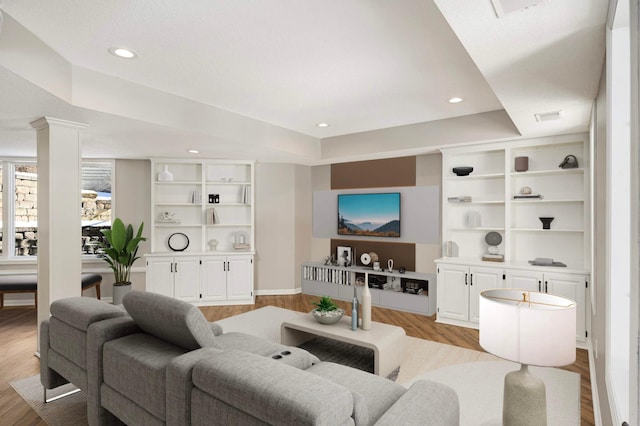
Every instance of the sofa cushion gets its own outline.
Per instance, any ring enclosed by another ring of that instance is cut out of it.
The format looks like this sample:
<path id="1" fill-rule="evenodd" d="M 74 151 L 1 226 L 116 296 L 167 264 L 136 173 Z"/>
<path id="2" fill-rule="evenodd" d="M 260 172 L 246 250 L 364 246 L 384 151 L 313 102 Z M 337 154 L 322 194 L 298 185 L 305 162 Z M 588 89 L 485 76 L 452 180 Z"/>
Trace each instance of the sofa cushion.
<path id="1" fill-rule="evenodd" d="M 195 365 L 192 375 L 194 386 L 204 392 L 209 396 L 266 423 L 276 425 L 341 425 L 350 423 L 353 409 L 353 399 L 350 390 L 328 380 L 309 374 L 305 371 L 277 362 L 271 359 L 240 351 L 225 351 L 216 356 L 205 359 Z M 206 410 L 205 399 L 192 401 L 192 417 L 202 419 L 201 410 Z M 222 419 L 227 414 L 221 413 Z"/>
<path id="2" fill-rule="evenodd" d="M 103 369 L 104 383 L 127 398 L 131 400 L 158 418 L 164 420 L 166 416 L 166 373 L 167 367 L 173 359 L 187 352 L 183 347 L 177 346 L 144 333 L 136 333 L 104 343 L 103 352 Z"/>
<path id="3" fill-rule="evenodd" d="M 61 299 L 51 302 L 50 311 L 52 316 L 69 325 L 85 332 L 92 323 L 102 320 L 126 315 L 127 313 L 121 309 L 102 301 L 93 298 L 77 297 Z"/>
<path id="4" fill-rule="evenodd" d="M 357 424 L 373 424 L 406 392 L 406 388 L 387 379 L 376 375 L 349 367 L 329 362 L 323 362 L 309 368 L 307 371 L 341 385 L 354 392 L 354 416 Z M 361 405 L 366 403 L 366 408 Z"/>
<path id="5" fill-rule="evenodd" d="M 199 309 L 192 304 L 156 293 L 140 291 L 131 291 L 124 296 L 123 303 L 126 310 L 140 328 L 147 333 L 161 339 L 190 350 L 206 347 L 220 347 L 211 328 L 210 324 Z"/>

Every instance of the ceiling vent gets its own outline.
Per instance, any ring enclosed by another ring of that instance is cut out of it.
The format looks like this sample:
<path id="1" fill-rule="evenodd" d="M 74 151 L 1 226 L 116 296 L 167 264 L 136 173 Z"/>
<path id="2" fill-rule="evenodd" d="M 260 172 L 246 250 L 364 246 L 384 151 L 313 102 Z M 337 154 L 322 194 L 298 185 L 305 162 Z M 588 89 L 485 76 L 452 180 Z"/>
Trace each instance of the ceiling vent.
<path id="1" fill-rule="evenodd" d="M 523 11 L 539 5 L 544 3 L 548 3 L 549 0 L 491 0 L 496 14 L 498 18 L 499 18 L 511 13 Z"/>
<path id="2" fill-rule="evenodd" d="M 543 113 L 538 113 L 534 114 L 537 122 L 540 122 L 556 120 L 560 119 L 562 116 L 562 111 L 560 110 L 558 111 L 549 112 Z"/>

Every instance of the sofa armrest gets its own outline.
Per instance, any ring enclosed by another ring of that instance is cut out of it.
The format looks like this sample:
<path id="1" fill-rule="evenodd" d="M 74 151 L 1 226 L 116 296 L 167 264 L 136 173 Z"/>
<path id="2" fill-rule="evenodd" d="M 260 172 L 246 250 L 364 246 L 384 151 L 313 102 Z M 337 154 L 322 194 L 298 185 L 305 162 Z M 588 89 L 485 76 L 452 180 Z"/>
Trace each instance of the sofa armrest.
<path id="1" fill-rule="evenodd" d="M 39 349 L 40 359 L 40 379 L 42 384 L 45 389 L 52 389 L 70 382 L 67 379 L 63 377 L 54 370 L 49 367 L 49 358 L 48 360 L 50 343 L 49 335 L 49 319 L 48 319 L 41 322 L 40 329 L 40 345 Z"/>
<path id="2" fill-rule="evenodd" d="M 212 331 L 215 336 L 218 336 L 223 334 L 223 330 L 222 326 L 221 326 L 215 322 L 209 322 L 210 327 Z"/>
<path id="3" fill-rule="evenodd" d="M 91 324 L 87 330 L 87 415 L 89 424 L 95 425 L 112 423 L 109 419 L 109 413 L 101 407 L 100 387 L 103 381 L 103 347 L 106 342 L 128 335 L 140 332 L 140 330 L 133 319 L 129 315 L 100 321 Z"/>
<path id="4" fill-rule="evenodd" d="M 219 348 L 203 348 L 195 350 L 175 358 L 171 361 L 166 371 L 166 422 L 167 426 L 180 425 L 187 425 L 191 424 L 190 408 L 191 406 L 191 391 L 193 388 L 192 375 L 193 367 L 200 361 L 217 355 L 222 352 Z"/>
<path id="5" fill-rule="evenodd" d="M 230 350 L 198 362 L 194 368 L 192 375 L 193 383 L 200 395 L 207 395 L 192 403 L 192 418 L 205 416 L 209 407 L 230 410 L 232 418 L 252 418 L 268 424 L 278 425 L 291 424 L 308 424 L 332 426 L 353 424 L 353 397 L 351 392 L 344 387 L 323 378 L 272 359 L 241 351 Z M 219 413 L 221 418 L 230 413 Z"/>
<path id="6" fill-rule="evenodd" d="M 375 424 L 377 426 L 413 425 L 430 426 L 459 426 L 459 404 L 456 392 L 448 386 L 431 381 L 419 380 L 414 383 L 404 395 L 397 400 Z"/>

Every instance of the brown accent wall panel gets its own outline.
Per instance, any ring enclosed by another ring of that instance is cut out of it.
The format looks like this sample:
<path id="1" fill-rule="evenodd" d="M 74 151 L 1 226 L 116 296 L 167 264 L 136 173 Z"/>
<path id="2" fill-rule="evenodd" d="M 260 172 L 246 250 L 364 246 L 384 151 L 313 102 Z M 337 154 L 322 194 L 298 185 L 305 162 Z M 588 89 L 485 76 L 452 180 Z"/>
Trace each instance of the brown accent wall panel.
<path id="1" fill-rule="evenodd" d="M 407 186 L 416 186 L 416 156 L 405 157 L 334 164 L 331 165 L 331 189 L 362 189 L 386 187 Z"/>
<path id="2" fill-rule="evenodd" d="M 379 241 L 353 240 L 331 239 L 331 254 L 336 254 L 337 246 L 347 246 L 352 247 L 352 254 L 355 250 L 355 260 L 357 265 L 360 266 L 360 255 L 364 252 L 375 252 L 378 256 L 382 267 L 386 269 L 388 259 L 393 259 L 394 263 L 394 269 L 396 270 L 403 265 L 407 271 L 415 271 L 415 243 L 399 243 Z"/>

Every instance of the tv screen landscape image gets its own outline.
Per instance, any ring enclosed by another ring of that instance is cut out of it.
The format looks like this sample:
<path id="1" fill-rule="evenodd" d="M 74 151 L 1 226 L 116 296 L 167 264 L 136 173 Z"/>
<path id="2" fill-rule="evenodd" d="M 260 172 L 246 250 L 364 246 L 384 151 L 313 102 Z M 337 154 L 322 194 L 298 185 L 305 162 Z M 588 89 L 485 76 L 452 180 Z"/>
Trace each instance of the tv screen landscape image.
<path id="1" fill-rule="evenodd" d="M 338 235 L 346 235 L 380 237 L 400 237 L 400 193 L 370 193 L 366 194 L 338 194 Z"/>

